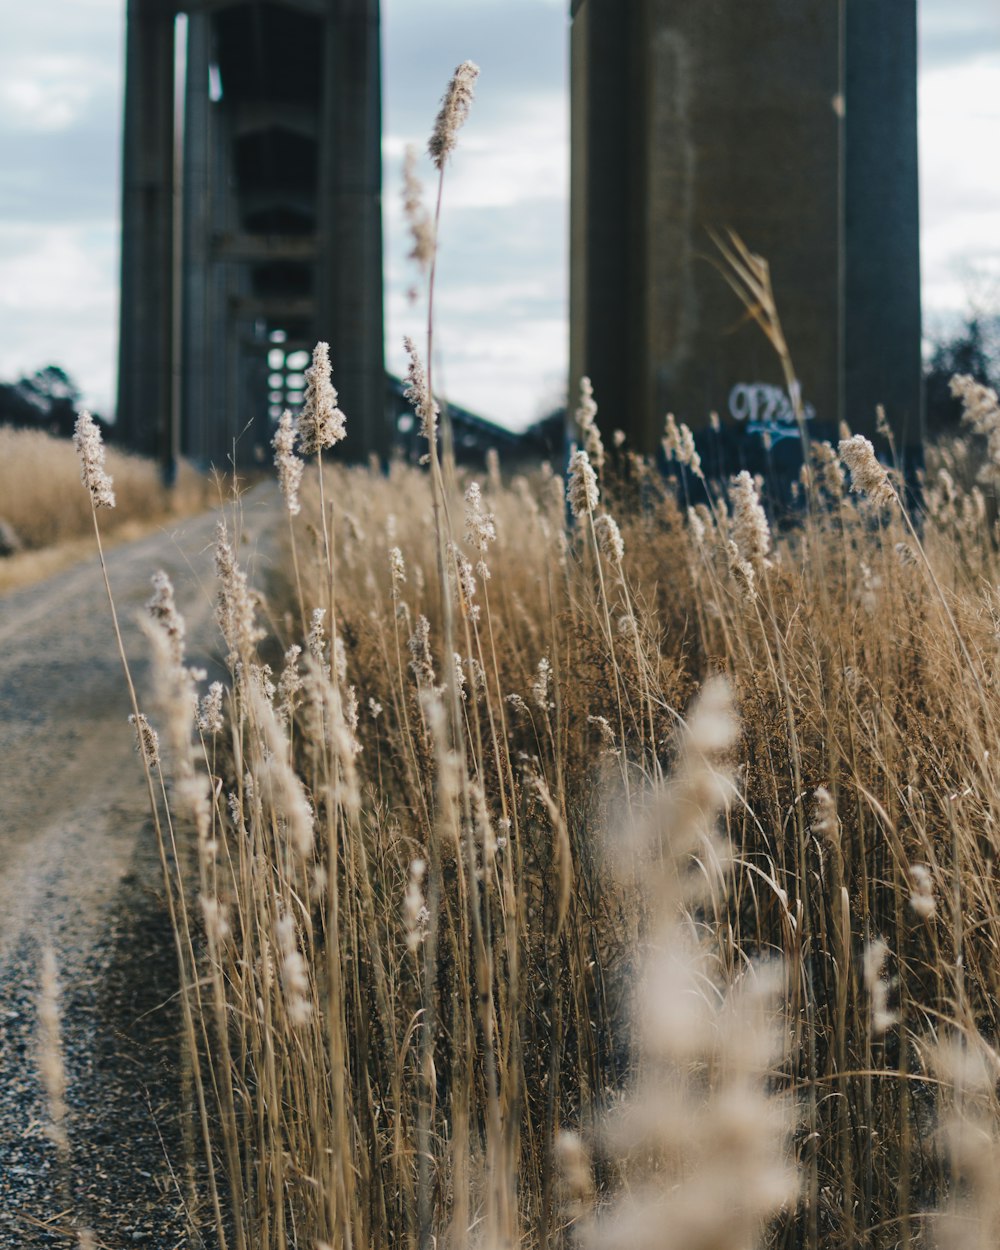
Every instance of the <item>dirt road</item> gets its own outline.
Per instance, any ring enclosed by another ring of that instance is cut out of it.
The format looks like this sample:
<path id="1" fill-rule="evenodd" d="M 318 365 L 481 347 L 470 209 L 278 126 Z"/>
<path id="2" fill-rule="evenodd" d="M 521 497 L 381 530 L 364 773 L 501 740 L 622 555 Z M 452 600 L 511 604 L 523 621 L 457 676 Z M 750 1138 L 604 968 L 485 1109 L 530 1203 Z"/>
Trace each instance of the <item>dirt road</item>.
<path id="1" fill-rule="evenodd" d="M 97 557 L 30 589 L 0 598 L 0 1246 L 71 1244 L 63 1232 L 76 1218 L 94 1225 L 101 1245 L 181 1246 L 183 1179 L 172 1175 L 165 1149 L 180 1132 L 169 1104 L 176 1052 L 169 999 L 172 954 L 157 897 L 157 865 L 149 831 L 144 783 L 127 719 L 129 708 Z M 190 660 L 212 671 L 217 665 L 212 542 L 217 517 L 210 513 L 109 553 L 107 565 L 140 698 L 148 685 L 146 646 L 134 621 L 149 597 L 151 572 L 162 566 L 172 578 L 187 622 Z M 73 1154 L 67 1178 L 43 1133 L 44 1110 L 35 1070 L 35 999 L 40 948 L 52 943 L 61 968 Z M 265 485 L 245 497 L 242 557 L 259 585 L 278 529 L 277 492 Z"/>

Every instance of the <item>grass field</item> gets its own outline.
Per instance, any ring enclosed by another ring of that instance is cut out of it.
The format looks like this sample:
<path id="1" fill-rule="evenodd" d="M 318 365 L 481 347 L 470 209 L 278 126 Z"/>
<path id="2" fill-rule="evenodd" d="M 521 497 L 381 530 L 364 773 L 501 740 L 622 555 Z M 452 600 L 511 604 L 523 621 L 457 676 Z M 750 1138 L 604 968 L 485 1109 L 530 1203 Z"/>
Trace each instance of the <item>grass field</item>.
<path id="1" fill-rule="evenodd" d="M 431 471 L 334 469 L 306 469 L 285 568 L 263 608 L 238 567 L 238 520 L 218 539 L 219 605 L 233 682 L 200 707 L 182 661 L 183 630 L 168 584 L 155 591 L 150 632 L 161 671 L 158 718 L 179 821 L 195 828 L 188 870 L 169 874 L 206 1135 L 216 1169 L 218 1219 L 236 1245 L 535 1244 L 595 1238 L 623 1245 L 902 1244 L 994 1219 L 997 905 L 995 901 L 998 563 L 992 523 L 980 488 L 960 492 L 944 465 L 928 481 L 919 532 L 902 510 L 893 479 L 854 443 L 843 448 L 867 494 L 850 492 L 834 449 L 816 445 L 800 522 L 775 538 L 748 476 L 688 509 L 683 496 L 701 485 L 690 462 L 673 482 L 625 450 L 604 454 L 599 476 L 579 457 L 567 487 L 553 472 L 473 482 L 433 459 Z"/>
<path id="2" fill-rule="evenodd" d="M 52 574 L 92 551 L 93 525 L 87 494 L 80 489 L 80 465 L 71 443 L 41 432 L 0 427 L 0 519 L 12 528 L 21 550 L 0 560 L 0 591 L 8 590 Z M 218 496 L 211 482 L 183 464 L 175 491 L 165 490 L 156 463 L 110 449 L 107 454 L 117 493 L 117 508 L 108 515 L 108 536 L 119 539 L 138 537 L 147 527 L 173 516 L 185 515 L 208 505 Z"/>
<path id="3" fill-rule="evenodd" d="M 440 453 L 432 386 L 411 344 L 410 394 L 427 443 L 428 470 L 395 464 L 387 474 L 328 465 L 344 427 L 323 343 L 316 350 L 299 427 L 281 423 L 275 457 L 288 508 L 288 558 L 262 598 L 241 570 L 238 508 L 217 534 L 218 605 L 231 679 L 205 692 L 185 665 L 182 611 L 166 578 L 155 578 L 148 632 L 158 680 L 143 748 L 177 950 L 192 1107 L 208 1172 L 199 1216 L 227 1247 L 597 1247 L 723 1250 L 770 1247 L 994 1246 L 1000 1232 L 997 1053 L 1000 569 L 992 485 L 960 485 L 970 459 L 994 465 L 975 442 L 936 452 L 917 513 L 904 509 L 902 485 L 862 438 L 813 445 L 799 487 L 799 512 L 777 531 L 749 475 L 706 485 L 688 430 L 667 422 L 672 478 L 625 446 L 605 450 L 585 391 L 569 473 L 461 475 Z M 958 382 L 976 438 L 1000 439 L 997 396 Z M 441 171 L 454 142 L 446 101 L 430 148 Z M 96 448 L 83 449 L 93 502 L 106 490 Z M 449 99 L 463 117 L 472 88 L 458 73 Z"/>

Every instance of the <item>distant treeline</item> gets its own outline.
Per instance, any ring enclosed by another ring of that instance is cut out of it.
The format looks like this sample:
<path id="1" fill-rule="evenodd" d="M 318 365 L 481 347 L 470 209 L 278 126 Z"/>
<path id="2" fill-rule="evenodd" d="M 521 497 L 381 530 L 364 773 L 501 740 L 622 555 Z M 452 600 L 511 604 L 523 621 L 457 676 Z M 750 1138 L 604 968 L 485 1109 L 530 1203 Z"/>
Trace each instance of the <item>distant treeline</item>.
<path id="1" fill-rule="evenodd" d="M 0 382 L 0 425 L 40 430 L 57 437 L 70 438 L 80 406 L 81 393 L 69 374 L 58 365 L 48 365 L 13 382 Z M 99 424 L 106 440 L 113 439 L 114 428 L 95 412 L 94 418 Z"/>

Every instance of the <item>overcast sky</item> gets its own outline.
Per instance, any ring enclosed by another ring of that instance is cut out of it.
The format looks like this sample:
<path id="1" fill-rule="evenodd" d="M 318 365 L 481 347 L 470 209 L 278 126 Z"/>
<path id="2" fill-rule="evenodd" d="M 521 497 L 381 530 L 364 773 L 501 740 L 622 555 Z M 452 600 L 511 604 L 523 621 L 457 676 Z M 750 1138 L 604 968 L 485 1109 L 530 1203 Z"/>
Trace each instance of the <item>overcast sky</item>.
<path id="1" fill-rule="evenodd" d="M 564 387 L 566 360 L 566 257 L 568 145 L 566 0 L 383 0 L 386 135 L 387 355 L 390 367 L 401 368 L 400 339 L 420 324 L 404 295 L 410 281 L 398 204 L 400 160 L 407 141 L 423 146 L 443 87 L 456 63 L 470 57 L 483 67 L 477 103 L 447 180 L 439 286 L 440 385 L 452 400 L 507 424 L 521 426 L 552 405 Z M 124 0 L 35 0 L 7 8 L 0 37 L 0 378 L 10 378 L 50 362 L 62 363 L 84 388 L 88 402 L 107 414 L 112 408 L 117 309 L 119 158 Z M 928 329 L 977 300 L 1000 306 L 1000 9 L 999 0 L 921 0 L 921 135 L 924 292 Z"/>

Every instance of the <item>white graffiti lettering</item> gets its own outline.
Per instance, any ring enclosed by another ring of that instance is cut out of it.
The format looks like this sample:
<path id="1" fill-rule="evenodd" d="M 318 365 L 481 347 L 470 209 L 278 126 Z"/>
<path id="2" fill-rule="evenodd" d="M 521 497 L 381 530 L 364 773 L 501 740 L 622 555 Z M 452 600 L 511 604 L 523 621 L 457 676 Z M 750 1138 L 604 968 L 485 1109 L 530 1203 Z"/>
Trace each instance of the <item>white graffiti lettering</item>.
<path id="1" fill-rule="evenodd" d="M 777 427 L 795 427 L 797 423 L 792 397 L 781 388 L 775 385 L 760 383 L 739 383 L 732 388 L 729 397 L 729 412 L 735 420 L 767 430 Z M 806 402 L 801 409 L 806 422 L 815 419 L 815 408 Z"/>

